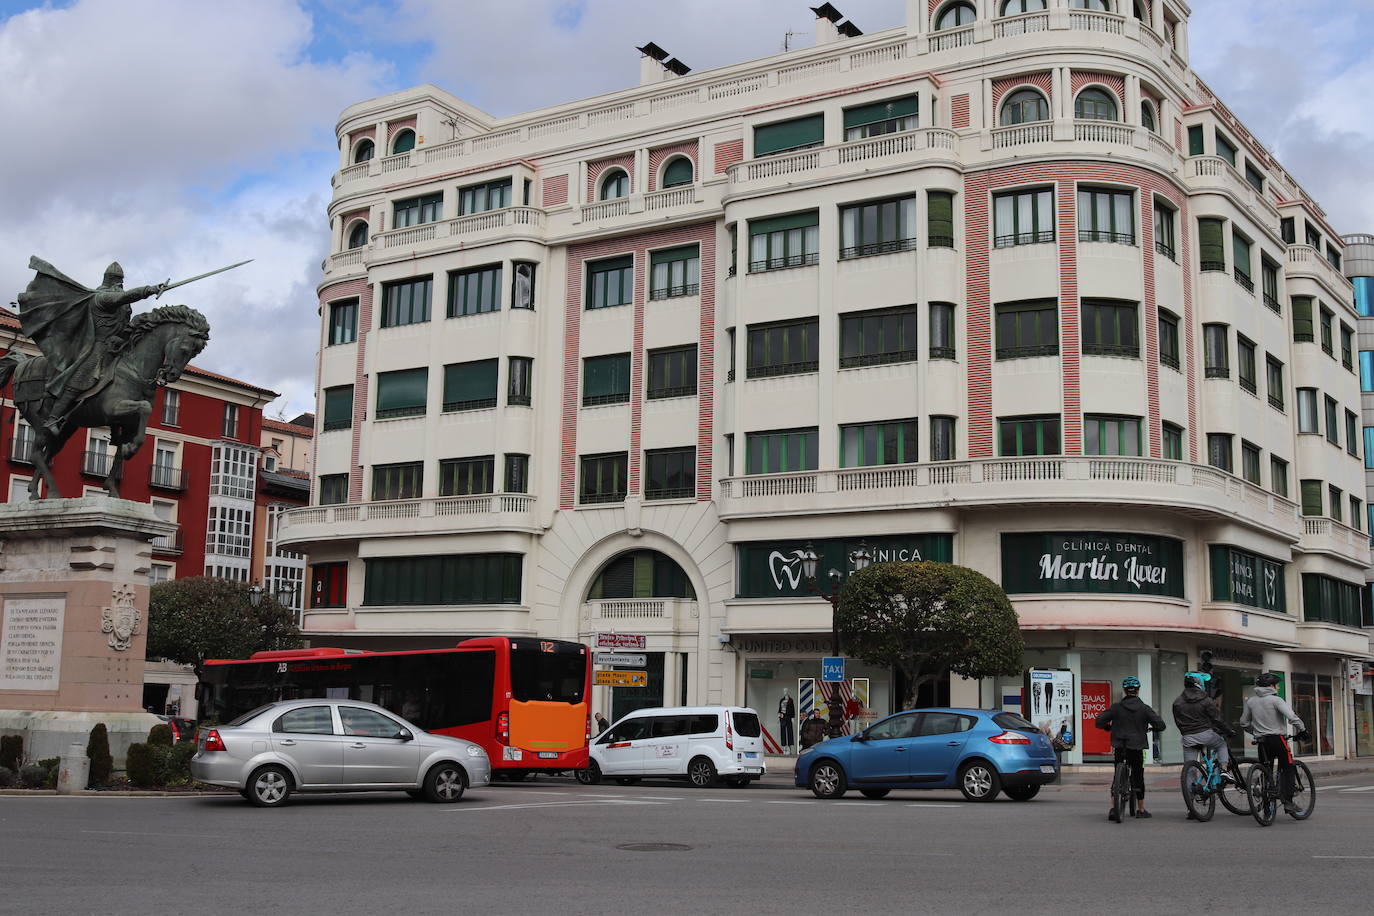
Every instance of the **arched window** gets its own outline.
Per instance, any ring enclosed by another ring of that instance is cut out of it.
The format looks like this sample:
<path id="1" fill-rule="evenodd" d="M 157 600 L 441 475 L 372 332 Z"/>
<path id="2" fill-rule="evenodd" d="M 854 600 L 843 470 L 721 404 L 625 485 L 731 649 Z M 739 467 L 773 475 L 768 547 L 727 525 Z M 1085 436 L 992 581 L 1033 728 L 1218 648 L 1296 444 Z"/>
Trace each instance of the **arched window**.
<path id="1" fill-rule="evenodd" d="M 1148 24 L 1150 21 L 1147 4 L 1141 0 L 1134 0 L 1133 5 L 1133 16 L 1137 19 Z"/>
<path id="2" fill-rule="evenodd" d="M 1028 89 L 1020 89 L 1012 94 L 1003 104 L 999 121 L 1001 127 L 1048 120 L 1049 116 L 1048 104 L 1045 96 L 1034 90 Z"/>
<path id="3" fill-rule="evenodd" d="M 416 136 L 414 131 L 409 129 L 403 129 L 397 133 L 392 143 L 392 154 L 398 154 L 408 152 L 414 149 L 416 140 Z"/>
<path id="4" fill-rule="evenodd" d="M 375 154 L 375 145 L 371 139 L 365 139 L 358 144 L 354 152 L 353 159 L 354 164 L 365 162 L 373 158 Z"/>
<path id="5" fill-rule="evenodd" d="M 671 160 L 664 170 L 662 178 L 662 188 L 668 188 L 692 184 L 694 177 L 694 173 L 692 161 L 683 155 Z"/>
<path id="6" fill-rule="evenodd" d="M 938 15 L 935 26 L 936 31 L 960 27 L 973 24 L 976 17 L 975 7 L 970 3 L 961 0 L 945 7 Z"/>
<path id="7" fill-rule="evenodd" d="M 1103 89 L 1095 88 L 1089 88 L 1080 92 L 1075 102 L 1075 119 L 1117 121 L 1118 117 L 1117 103 L 1112 95 Z"/>
<path id="8" fill-rule="evenodd" d="M 1109 0 L 1070 0 L 1070 8 L 1077 9 L 1107 12 L 1111 12 L 1111 6 Z"/>
<path id="9" fill-rule="evenodd" d="M 1153 133 L 1158 133 L 1157 123 L 1153 106 L 1149 101 L 1141 101 L 1141 122 L 1144 127 Z"/>
<path id="10" fill-rule="evenodd" d="M 601 179 L 598 200 L 608 200 L 626 197 L 629 192 L 629 175 L 622 169 L 614 169 Z"/>
<path id="11" fill-rule="evenodd" d="M 1000 16 L 1012 16 L 1032 12 L 1045 10 L 1047 6 L 1047 0 L 1003 0 Z"/>
<path id="12" fill-rule="evenodd" d="M 363 221 L 358 221 L 353 225 L 348 237 L 348 249 L 355 249 L 363 247 L 367 244 L 368 238 L 368 224 Z"/>
<path id="13" fill-rule="evenodd" d="M 695 599 L 696 595 L 687 575 L 677 563 L 662 553 L 651 550 L 640 550 L 618 555 L 602 568 L 593 581 L 587 596 L 588 600 L 652 598 L 678 598 Z"/>

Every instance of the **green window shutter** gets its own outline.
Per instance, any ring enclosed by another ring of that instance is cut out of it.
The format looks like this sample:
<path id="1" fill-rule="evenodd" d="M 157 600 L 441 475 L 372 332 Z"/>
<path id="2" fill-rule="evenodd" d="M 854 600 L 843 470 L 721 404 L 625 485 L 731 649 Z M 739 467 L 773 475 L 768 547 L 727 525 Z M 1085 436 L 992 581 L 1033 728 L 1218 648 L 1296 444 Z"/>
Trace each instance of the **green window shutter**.
<path id="1" fill-rule="evenodd" d="M 323 423 L 323 431 L 347 428 L 351 427 L 353 403 L 353 385 L 325 389 L 325 399 Z"/>
<path id="2" fill-rule="evenodd" d="M 1226 602 L 1231 601 L 1230 578 L 1230 550 L 1224 546 L 1212 545 L 1210 549 L 1210 561 L 1212 585 L 1212 600 Z"/>
<path id="3" fill-rule="evenodd" d="M 1322 481 L 1303 480 L 1300 484 L 1302 515 L 1307 516 L 1318 516 L 1322 515 L 1323 500 Z"/>
<path id="4" fill-rule="evenodd" d="M 445 365 L 443 400 L 445 410 L 471 409 L 484 404 L 490 406 L 495 404 L 497 392 L 498 359 Z"/>
<path id="5" fill-rule="evenodd" d="M 588 265 L 589 272 L 599 272 L 633 267 L 633 255 L 625 255 L 617 257 L 593 262 Z"/>
<path id="6" fill-rule="evenodd" d="M 808 227 L 818 226 L 819 220 L 818 210 L 810 211 L 765 219 L 753 220 L 749 221 L 749 232 L 751 236 Z"/>
<path id="7" fill-rule="evenodd" d="M 758 157 L 779 151 L 823 143 L 824 116 L 819 114 L 812 116 L 756 127 L 754 131 L 754 156 Z"/>
<path id="8" fill-rule="evenodd" d="M 1199 156 L 1204 154 L 1204 139 L 1203 128 L 1199 125 L 1188 127 L 1188 134 L 1189 156 Z"/>
<path id="9" fill-rule="evenodd" d="M 1198 220 L 1200 257 L 1204 270 L 1208 269 L 1207 264 L 1220 264 L 1220 269 L 1224 269 L 1225 257 L 1223 231 L 1223 223 L 1220 219 L 1202 218 Z"/>
<path id="10" fill-rule="evenodd" d="M 871 123 L 918 115 L 918 95 L 911 95 L 872 104 L 844 109 L 844 129 L 848 129 Z"/>
<path id="11" fill-rule="evenodd" d="M 1250 243 L 1238 235 L 1233 234 L 1233 255 L 1235 268 L 1248 277 L 1250 273 Z"/>
<path id="12" fill-rule="evenodd" d="M 656 265 L 662 263 L 667 263 L 699 257 L 699 245 L 693 244 L 665 250 L 651 252 L 651 265 Z"/>
<path id="13" fill-rule="evenodd" d="M 693 183 L 694 178 L 694 171 L 692 162 L 683 156 L 675 159 L 668 165 L 663 174 L 663 187 L 670 187 Z"/>
<path id="14" fill-rule="evenodd" d="M 953 246 L 954 229 L 953 210 L 953 193 L 945 191 L 929 191 L 927 196 L 928 204 L 928 246 Z"/>
<path id="15" fill-rule="evenodd" d="M 400 411 L 412 416 L 416 411 L 423 413 L 427 400 L 427 368 L 414 369 L 380 373 L 378 377 L 377 410 L 379 418 L 389 415 L 402 415 L 393 412 Z"/>
<path id="16" fill-rule="evenodd" d="M 1308 296 L 1293 296 L 1291 302 L 1294 337 L 1295 341 L 1311 341 L 1315 340 L 1312 312 L 1313 298 Z"/>

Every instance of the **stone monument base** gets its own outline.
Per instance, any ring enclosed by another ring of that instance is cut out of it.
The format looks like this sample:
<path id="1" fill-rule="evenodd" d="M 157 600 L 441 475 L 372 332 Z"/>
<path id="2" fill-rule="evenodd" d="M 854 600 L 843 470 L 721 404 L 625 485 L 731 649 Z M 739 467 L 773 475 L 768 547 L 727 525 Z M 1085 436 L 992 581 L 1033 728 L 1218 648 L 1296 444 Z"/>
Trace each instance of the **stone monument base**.
<path id="1" fill-rule="evenodd" d="M 129 744 L 146 741 L 151 728 L 163 722 L 155 715 L 144 712 L 85 712 L 12 710 L 0 709 L 0 735 L 20 734 L 24 739 L 23 754 L 25 763 L 65 755 L 70 744 L 79 744 L 85 749 L 92 727 L 103 722 L 106 726 L 115 769 L 123 769 Z"/>
<path id="2" fill-rule="evenodd" d="M 23 734 L 26 761 L 63 756 L 74 742 L 84 746 L 92 726 L 105 722 L 116 766 L 122 767 L 129 743 L 145 740 L 149 729 L 160 720 L 142 710 L 143 683 L 152 538 L 172 536 L 177 527 L 158 518 L 150 505 L 102 496 L 0 505 L 0 696 L 0 734 Z"/>

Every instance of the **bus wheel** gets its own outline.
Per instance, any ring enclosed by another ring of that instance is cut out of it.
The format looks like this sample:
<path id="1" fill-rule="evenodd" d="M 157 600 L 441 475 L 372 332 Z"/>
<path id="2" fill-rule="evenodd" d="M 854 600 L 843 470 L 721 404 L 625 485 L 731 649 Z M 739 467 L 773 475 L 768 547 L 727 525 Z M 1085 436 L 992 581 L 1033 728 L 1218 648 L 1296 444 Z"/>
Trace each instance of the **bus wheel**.
<path id="1" fill-rule="evenodd" d="M 582 784 L 587 785 L 595 785 L 600 783 L 602 776 L 599 766 L 596 761 L 592 760 L 585 769 L 576 770 L 574 774 L 577 781 Z"/>

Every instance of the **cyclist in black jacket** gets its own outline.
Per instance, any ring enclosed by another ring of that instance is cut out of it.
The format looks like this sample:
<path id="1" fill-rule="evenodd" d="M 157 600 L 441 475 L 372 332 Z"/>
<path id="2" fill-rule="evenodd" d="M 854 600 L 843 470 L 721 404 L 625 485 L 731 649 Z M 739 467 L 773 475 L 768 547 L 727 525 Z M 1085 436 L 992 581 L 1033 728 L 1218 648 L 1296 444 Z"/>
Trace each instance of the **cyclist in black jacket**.
<path id="1" fill-rule="evenodd" d="M 1144 808 L 1144 751 L 1149 745 L 1149 728 L 1160 734 L 1167 729 L 1164 721 L 1153 709 L 1139 698 L 1140 680 L 1135 676 L 1127 676 L 1121 681 L 1125 696 L 1102 713 L 1095 719 L 1097 727 L 1110 732 L 1115 762 L 1129 761 L 1132 768 L 1132 788 L 1137 799 L 1136 818 L 1149 818 L 1153 816 Z M 1114 802 L 1107 819 L 1115 822 L 1121 820 Z"/>

